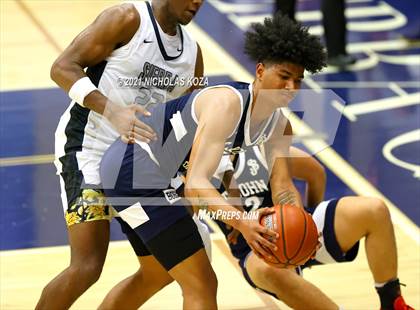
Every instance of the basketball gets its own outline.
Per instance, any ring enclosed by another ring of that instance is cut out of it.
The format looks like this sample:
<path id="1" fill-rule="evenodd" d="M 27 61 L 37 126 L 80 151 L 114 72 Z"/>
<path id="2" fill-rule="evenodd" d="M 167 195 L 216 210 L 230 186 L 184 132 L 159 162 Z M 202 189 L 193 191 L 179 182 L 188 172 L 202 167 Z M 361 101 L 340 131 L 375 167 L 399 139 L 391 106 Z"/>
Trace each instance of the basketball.
<path id="1" fill-rule="evenodd" d="M 270 265 L 280 268 L 293 268 L 303 264 L 315 253 L 318 242 L 318 233 L 316 225 L 311 215 L 301 208 L 289 205 L 274 205 L 275 212 L 271 214 L 261 217 L 260 224 L 278 233 L 279 237 L 276 243 L 277 247 L 277 251 L 273 251 L 264 246 L 266 250 L 271 253 L 273 258 L 264 257 L 264 260 Z"/>

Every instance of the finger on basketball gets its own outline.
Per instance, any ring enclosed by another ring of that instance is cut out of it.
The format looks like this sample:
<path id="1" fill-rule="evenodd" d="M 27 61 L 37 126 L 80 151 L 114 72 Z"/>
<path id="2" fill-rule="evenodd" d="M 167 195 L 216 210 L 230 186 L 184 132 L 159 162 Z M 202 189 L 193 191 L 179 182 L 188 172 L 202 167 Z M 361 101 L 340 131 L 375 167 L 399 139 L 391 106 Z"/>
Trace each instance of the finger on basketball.
<path id="1" fill-rule="evenodd" d="M 262 257 L 271 257 L 272 255 L 272 254 L 263 248 L 258 242 L 254 242 L 254 247 L 257 252 L 255 253 L 259 253 Z"/>
<path id="2" fill-rule="evenodd" d="M 277 250 L 277 247 L 275 243 L 273 243 L 262 237 L 261 236 L 258 240 L 258 242 L 266 247 L 270 248 L 275 251 Z"/>
<path id="3" fill-rule="evenodd" d="M 258 210 L 259 213 L 259 217 L 265 216 L 271 214 L 275 212 L 274 208 L 262 208 Z"/>
<path id="4" fill-rule="evenodd" d="M 256 249 L 253 245 L 249 244 L 249 245 L 251 249 L 257 257 L 263 259 L 263 257 Z"/>
<path id="5" fill-rule="evenodd" d="M 277 239 L 279 236 L 279 234 L 277 232 L 270 229 L 261 225 L 259 225 L 257 230 L 258 232 L 263 234 L 269 237 Z"/>

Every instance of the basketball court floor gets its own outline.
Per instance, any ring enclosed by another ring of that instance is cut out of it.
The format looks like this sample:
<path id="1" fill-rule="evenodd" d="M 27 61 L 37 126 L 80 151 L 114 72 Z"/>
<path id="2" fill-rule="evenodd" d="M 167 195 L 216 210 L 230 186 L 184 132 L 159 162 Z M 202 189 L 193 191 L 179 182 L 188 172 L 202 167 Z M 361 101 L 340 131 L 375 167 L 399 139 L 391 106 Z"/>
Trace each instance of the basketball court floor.
<path id="1" fill-rule="evenodd" d="M 77 33 L 85 27 L 105 8 L 119 2 L 115 1 L 19 0 L 1 0 L 0 44 L 0 309 L 33 309 L 44 285 L 67 265 L 70 257 L 60 199 L 58 179 L 53 166 L 54 132 L 60 116 L 69 103 L 68 97 L 48 78 L 51 64 Z M 308 150 L 323 147 L 317 157 L 328 169 L 327 198 L 354 194 L 380 197 L 386 201 L 392 214 L 399 250 L 399 279 L 408 286 L 402 288 L 406 301 L 416 309 L 420 308 L 420 157 L 420 43 L 403 39 L 402 34 L 419 26 L 412 22 L 420 19 L 420 11 L 415 1 L 399 1 L 349 0 L 347 10 L 349 37 L 348 51 L 360 60 L 347 73 L 328 68 L 318 75 L 307 77 L 304 87 L 312 89 L 330 88 L 346 102 L 334 107 L 344 112 L 334 142 L 331 146 L 321 139 L 302 139 L 303 146 Z M 272 12 L 272 0 L 207 0 L 188 29 L 201 45 L 205 63 L 205 73 L 212 83 L 229 80 L 252 81 L 254 65 L 242 53 L 243 33 L 252 21 L 260 21 Z M 362 244 L 356 262 L 316 267 L 305 271 L 305 276 L 345 309 L 380 309 Z M 254 290 L 245 282 L 220 233 L 215 228 L 213 234 L 213 265 L 219 280 L 218 301 L 221 309 L 288 309 L 284 304 Z M 117 225 L 112 224 L 111 243 L 103 273 L 99 281 L 75 303 L 72 309 L 95 309 L 112 286 L 138 268 L 137 260 Z M 173 283 L 144 305 L 144 309 L 182 309 L 181 290 Z M 298 20 L 311 27 L 311 32 L 321 35 L 323 31 L 320 20 L 319 1 L 305 0 L 299 2 Z M 311 131 L 302 124 L 296 130 L 302 137 Z"/>

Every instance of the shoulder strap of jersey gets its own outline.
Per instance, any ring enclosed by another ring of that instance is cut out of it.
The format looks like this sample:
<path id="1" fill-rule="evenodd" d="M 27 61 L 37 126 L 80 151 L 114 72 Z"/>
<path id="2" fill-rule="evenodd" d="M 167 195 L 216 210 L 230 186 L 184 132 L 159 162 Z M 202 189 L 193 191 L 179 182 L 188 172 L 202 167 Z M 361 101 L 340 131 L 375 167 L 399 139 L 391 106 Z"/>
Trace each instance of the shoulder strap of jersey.
<path id="1" fill-rule="evenodd" d="M 167 54 L 162 41 L 160 35 L 156 20 L 153 14 L 153 11 L 151 6 L 149 2 L 146 1 L 146 3 L 149 14 L 154 30 L 159 48 L 165 61 L 169 61 L 174 60 L 178 58 L 183 54 L 184 46 L 184 41 L 182 29 L 179 24 L 177 25 L 179 33 L 180 33 L 181 46 L 181 50 L 178 56 L 170 56 Z"/>
<path id="2" fill-rule="evenodd" d="M 233 148 L 242 147 L 245 139 L 245 125 L 247 113 L 249 107 L 250 101 L 250 95 L 249 95 L 244 106 L 243 114 L 242 114 L 238 127 L 237 133 L 235 139 L 233 143 Z M 237 162 L 239 158 L 239 154 L 234 154 L 234 158 L 232 162 L 234 169 L 235 169 Z"/>

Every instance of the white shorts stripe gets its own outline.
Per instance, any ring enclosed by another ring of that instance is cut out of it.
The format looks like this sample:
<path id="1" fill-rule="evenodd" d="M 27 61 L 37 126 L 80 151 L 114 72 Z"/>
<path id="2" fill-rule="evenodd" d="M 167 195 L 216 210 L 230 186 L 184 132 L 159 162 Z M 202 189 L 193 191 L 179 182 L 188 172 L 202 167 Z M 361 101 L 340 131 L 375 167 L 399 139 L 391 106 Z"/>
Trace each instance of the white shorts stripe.
<path id="1" fill-rule="evenodd" d="M 318 231 L 318 232 L 322 232 L 324 228 L 326 211 L 330 201 L 323 201 L 325 202 L 321 202 L 316 208 L 315 211 L 312 216 L 314 221 L 315 221 Z M 322 247 L 317 251 L 315 259 L 320 262 L 325 264 L 330 263 L 335 263 L 336 261 L 328 252 L 325 245 L 324 237 L 322 235 L 319 240 L 321 241 Z"/>
<path id="2" fill-rule="evenodd" d="M 120 217 L 133 229 L 134 229 L 147 222 L 149 219 L 148 215 L 146 213 L 139 202 L 119 212 Z"/>

